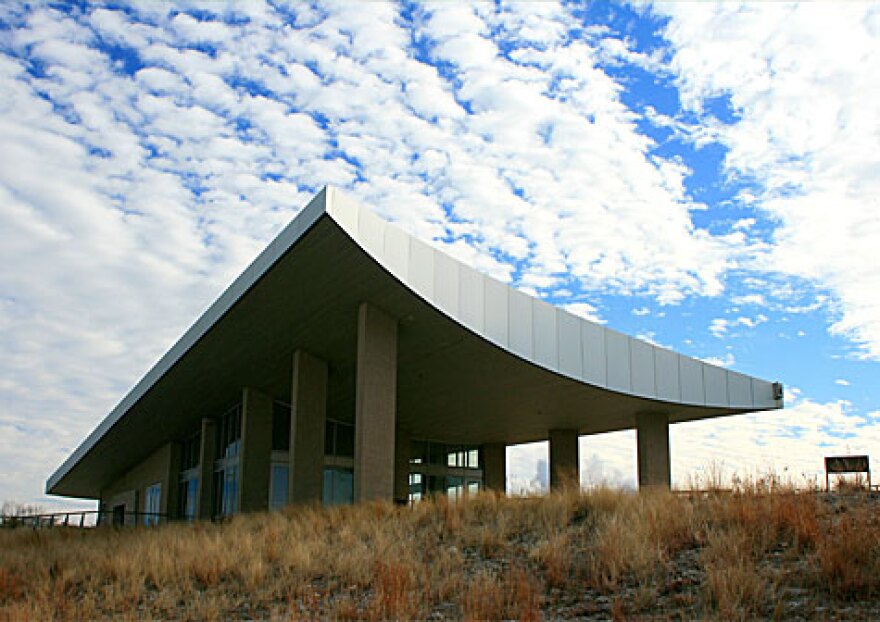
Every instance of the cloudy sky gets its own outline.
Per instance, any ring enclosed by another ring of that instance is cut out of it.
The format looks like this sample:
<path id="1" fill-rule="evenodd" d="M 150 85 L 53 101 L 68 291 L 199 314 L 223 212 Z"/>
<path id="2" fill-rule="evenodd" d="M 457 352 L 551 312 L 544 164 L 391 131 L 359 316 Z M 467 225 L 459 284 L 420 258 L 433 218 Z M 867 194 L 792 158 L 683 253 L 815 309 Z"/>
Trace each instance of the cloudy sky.
<path id="1" fill-rule="evenodd" d="M 801 481 L 820 475 L 824 454 L 867 453 L 880 465 L 880 7 L 867 3 L 752 4 L 454 3 L 423 4 L 259 2 L 18 4 L 0 4 L 0 499 L 55 505 L 41 495 L 45 479 L 191 323 L 324 184 L 335 184 L 407 230 L 523 290 L 651 342 L 787 385 L 787 410 L 681 425 L 672 432 L 673 478 L 683 484 L 714 470 L 747 475 L 772 470 Z M 584 478 L 627 484 L 635 479 L 635 450 L 632 432 L 581 439 Z M 547 447 L 540 444 L 509 451 L 511 479 L 527 485 Z"/>

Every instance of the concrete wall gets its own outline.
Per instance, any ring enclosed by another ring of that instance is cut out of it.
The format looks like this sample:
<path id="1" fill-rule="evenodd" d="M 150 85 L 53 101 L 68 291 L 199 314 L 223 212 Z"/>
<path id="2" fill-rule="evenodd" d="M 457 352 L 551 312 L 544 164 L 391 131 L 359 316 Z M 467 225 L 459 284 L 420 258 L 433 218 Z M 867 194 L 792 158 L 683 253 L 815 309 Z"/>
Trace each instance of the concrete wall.
<path id="1" fill-rule="evenodd" d="M 214 464 L 216 456 L 216 443 L 215 439 L 216 427 L 214 420 L 205 417 L 202 422 L 200 440 L 199 483 L 197 502 L 197 518 L 205 520 L 211 519 L 213 515 L 214 493 Z"/>
<path id="2" fill-rule="evenodd" d="M 114 506 L 125 503 L 126 512 L 138 511 L 142 513 L 146 488 L 157 483 L 161 484 L 160 514 L 169 514 L 169 507 L 173 512 L 177 508 L 173 505 L 177 495 L 177 473 L 172 473 L 172 469 L 177 462 L 175 454 L 178 447 L 176 443 L 167 443 L 142 462 L 101 490 L 101 502 L 106 505 L 106 511 L 112 511 Z M 106 520 L 110 517 L 105 517 L 101 520 Z"/>
<path id="3" fill-rule="evenodd" d="M 640 488 L 652 487 L 671 488 L 671 476 L 669 442 L 669 428 L 668 417 L 662 413 L 640 413 L 637 417 L 637 447 L 638 479 Z"/>
<path id="4" fill-rule="evenodd" d="M 397 362 L 397 321 L 382 310 L 363 302 L 359 309 L 357 355 L 355 417 L 354 501 L 392 501 L 394 497 Z"/>
<path id="5" fill-rule="evenodd" d="M 241 447 L 239 459 L 239 481 L 238 510 L 243 512 L 268 510 L 272 443 L 272 429 L 273 401 L 271 396 L 251 388 L 245 388 L 243 394 L 241 424 Z"/>
<path id="6" fill-rule="evenodd" d="M 501 493 L 506 493 L 506 445 L 499 443 L 483 444 L 482 452 L 483 464 L 483 484 L 486 489 L 495 491 Z"/>
<path id="7" fill-rule="evenodd" d="M 579 453 L 578 434 L 577 430 L 550 430 L 549 435 L 549 472 L 551 489 L 559 489 L 571 486 L 577 487 L 579 483 Z"/>
<path id="8" fill-rule="evenodd" d="M 291 391 L 291 420 L 289 444 L 289 461 L 288 502 L 297 504 L 320 503 L 322 499 L 328 374 L 327 362 L 298 349 L 293 355 Z"/>
<path id="9" fill-rule="evenodd" d="M 394 500 L 396 504 L 404 505 L 408 502 L 411 441 L 408 431 L 398 426 L 395 435 L 395 460 L 394 483 Z"/>

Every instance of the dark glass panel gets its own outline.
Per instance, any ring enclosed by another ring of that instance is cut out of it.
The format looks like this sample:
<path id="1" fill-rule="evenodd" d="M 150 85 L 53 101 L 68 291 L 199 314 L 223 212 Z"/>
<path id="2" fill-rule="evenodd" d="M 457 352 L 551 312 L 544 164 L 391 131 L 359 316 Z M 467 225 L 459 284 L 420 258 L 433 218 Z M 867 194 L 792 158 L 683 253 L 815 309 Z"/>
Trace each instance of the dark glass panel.
<path id="1" fill-rule="evenodd" d="M 335 446 L 335 423 L 330 420 L 326 420 L 325 425 L 325 444 L 324 455 L 333 455 Z"/>
<path id="2" fill-rule="evenodd" d="M 354 452 L 355 438 L 353 425 L 342 423 L 337 423 L 336 432 L 335 455 L 343 457 L 354 457 Z"/>
<path id="3" fill-rule="evenodd" d="M 421 464 L 427 462 L 427 443 L 423 441 L 412 441 L 411 446 L 410 463 L 415 464 Z"/>
<path id="4" fill-rule="evenodd" d="M 272 422 L 273 428 L 272 445 L 272 449 L 276 451 L 288 451 L 289 449 L 291 418 L 291 411 L 289 406 L 275 401 L 273 408 L 273 417 Z"/>

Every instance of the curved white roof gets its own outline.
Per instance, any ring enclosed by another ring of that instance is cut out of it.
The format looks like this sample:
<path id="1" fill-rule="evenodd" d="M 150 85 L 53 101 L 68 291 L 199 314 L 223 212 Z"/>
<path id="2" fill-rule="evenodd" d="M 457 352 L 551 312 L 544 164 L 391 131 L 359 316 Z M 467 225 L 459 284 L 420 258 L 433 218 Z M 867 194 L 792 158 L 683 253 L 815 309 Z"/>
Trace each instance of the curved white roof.
<path id="1" fill-rule="evenodd" d="M 782 399 L 775 399 L 773 384 L 656 346 L 585 319 L 508 286 L 472 268 L 410 235 L 329 186 L 326 190 L 325 212 L 379 264 L 428 303 L 484 339 L 535 365 L 597 387 L 644 398 L 697 406 L 728 407 L 745 411 L 780 408 Z"/>
<path id="2" fill-rule="evenodd" d="M 350 393 L 356 305 L 367 299 L 401 319 L 398 418 L 415 433 L 434 438 L 455 430 L 471 442 L 540 440 L 548 429 L 567 427 L 590 433 L 632 427 L 634 412 L 665 411 L 672 422 L 783 407 L 774 384 L 670 351 L 591 322 L 514 289 L 471 268 L 387 222 L 330 186 L 309 203 L 134 387 L 47 481 L 48 493 L 96 497 L 101 486 L 163 443 L 178 438 L 243 386 L 265 384 L 262 388 L 280 397 L 290 376 L 280 362 L 297 346 L 330 360 L 338 390 L 328 406 L 343 418 L 352 407 L 345 396 Z"/>

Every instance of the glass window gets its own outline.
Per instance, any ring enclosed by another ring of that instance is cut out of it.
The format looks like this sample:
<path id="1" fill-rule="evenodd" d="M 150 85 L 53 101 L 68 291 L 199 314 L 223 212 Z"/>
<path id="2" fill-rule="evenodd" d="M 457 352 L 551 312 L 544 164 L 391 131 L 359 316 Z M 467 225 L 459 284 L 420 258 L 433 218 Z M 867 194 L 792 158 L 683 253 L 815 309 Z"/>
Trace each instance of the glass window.
<path id="1" fill-rule="evenodd" d="M 146 488 L 144 499 L 144 525 L 155 525 L 159 523 L 159 516 L 161 500 L 161 483 L 156 483 Z"/>
<path id="2" fill-rule="evenodd" d="M 333 500 L 333 504 L 349 504 L 353 503 L 353 471 L 338 469 L 335 476 Z"/>
<path id="3" fill-rule="evenodd" d="M 325 505 L 330 505 L 333 494 L 333 469 L 329 469 L 325 468 L 323 472 L 323 478 L 322 503 Z"/>
<path id="4" fill-rule="evenodd" d="M 237 456 L 240 450 L 241 428 L 241 405 L 236 405 L 221 417 L 218 426 L 218 435 L 217 454 L 219 458 L 225 458 Z"/>
<path id="5" fill-rule="evenodd" d="M 324 455 L 334 455 L 335 443 L 335 431 L 336 427 L 334 421 L 327 419 L 325 422 L 325 446 Z"/>
<path id="6" fill-rule="evenodd" d="M 276 451 L 288 451 L 290 442 L 291 412 L 290 406 L 281 402 L 274 402 L 272 423 L 273 427 L 272 442 L 272 449 Z"/>
<path id="7" fill-rule="evenodd" d="M 348 457 L 354 457 L 354 424 L 346 423 L 328 419 L 325 425 L 325 455 L 331 456 Z"/>
<path id="8" fill-rule="evenodd" d="M 426 484 L 425 488 L 427 493 L 440 493 L 445 492 L 446 488 L 445 483 L 445 478 L 442 476 L 427 475 L 426 478 Z"/>
<path id="9" fill-rule="evenodd" d="M 329 468 L 324 468 L 323 503 L 326 505 L 338 505 L 349 504 L 353 502 L 353 473 L 351 469 Z"/>
<path id="10" fill-rule="evenodd" d="M 229 516 L 235 513 L 237 509 L 239 474 L 238 465 L 232 465 L 225 468 L 221 471 L 221 493 L 220 514 L 224 516 Z"/>
<path id="11" fill-rule="evenodd" d="M 410 500 L 414 500 L 435 494 L 446 494 L 454 498 L 479 491 L 482 479 L 478 473 L 462 473 L 460 469 L 479 469 L 481 463 L 479 447 L 469 445 L 450 444 L 420 440 L 414 440 L 411 444 L 409 485 Z"/>
<path id="12" fill-rule="evenodd" d="M 479 451 L 476 449 L 449 448 L 447 452 L 447 458 L 446 465 L 449 467 L 464 468 L 479 468 Z"/>
<path id="13" fill-rule="evenodd" d="M 196 507 L 198 495 L 198 484 L 199 480 L 197 475 L 188 476 L 184 476 L 180 482 L 179 487 L 179 516 L 184 519 L 190 521 L 195 519 L 196 515 Z"/>
<path id="14" fill-rule="evenodd" d="M 413 441 L 411 445 L 410 464 L 421 464 L 425 461 L 426 455 L 426 443 L 423 441 Z"/>
<path id="15" fill-rule="evenodd" d="M 343 457 L 354 457 L 354 452 L 355 438 L 353 425 L 345 423 L 337 423 L 335 455 Z"/>
<path id="16" fill-rule="evenodd" d="M 463 478 L 455 476 L 446 477 L 446 494 L 452 499 L 456 499 L 462 497 L 464 493 L 464 483 Z"/>
<path id="17" fill-rule="evenodd" d="M 182 443 L 182 448 L 181 471 L 185 471 L 196 467 L 200 461 L 200 433 L 197 433 L 185 439 Z"/>
<path id="18" fill-rule="evenodd" d="M 112 510 L 112 525 L 117 526 L 121 526 L 125 524 L 125 504 L 120 504 L 114 506 Z"/>
<path id="19" fill-rule="evenodd" d="M 213 485 L 213 491 L 214 491 L 212 503 L 213 507 L 213 512 L 212 517 L 218 517 L 222 515 L 222 511 L 223 501 L 222 497 L 223 493 L 223 472 L 221 467 L 217 470 L 215 470 L 213 477 L 214 480 Z"/>
<path id="20" fill-rule="evenodd" d="M 271 470 L 270 493 L 270 509 L 274 510 L 278 510 L 287 505 L 288 495 L 288 480 L 289 468 L 287 464 L 273 463 Z"/>
<path id="21" fill-rule="evenodd" d="M 409 500 L 412 501 L 420 500 L 424 495 L 424 481 L 422 473 L 409 473 Z"/>
<path id="22" fill-rule="evenodd" d="M 470 468 L 479 468 L 479 451 L 476 449 L 472 449 L 468 451 L 468 457 L 467 466 Z"/>
<path id="23" fill-rule="evenodd" d="M 437 443 L 428 443 L 428 463 L 438 465 L 446 465 L 447 463 L 446 449 L 444 445 Z"/>

